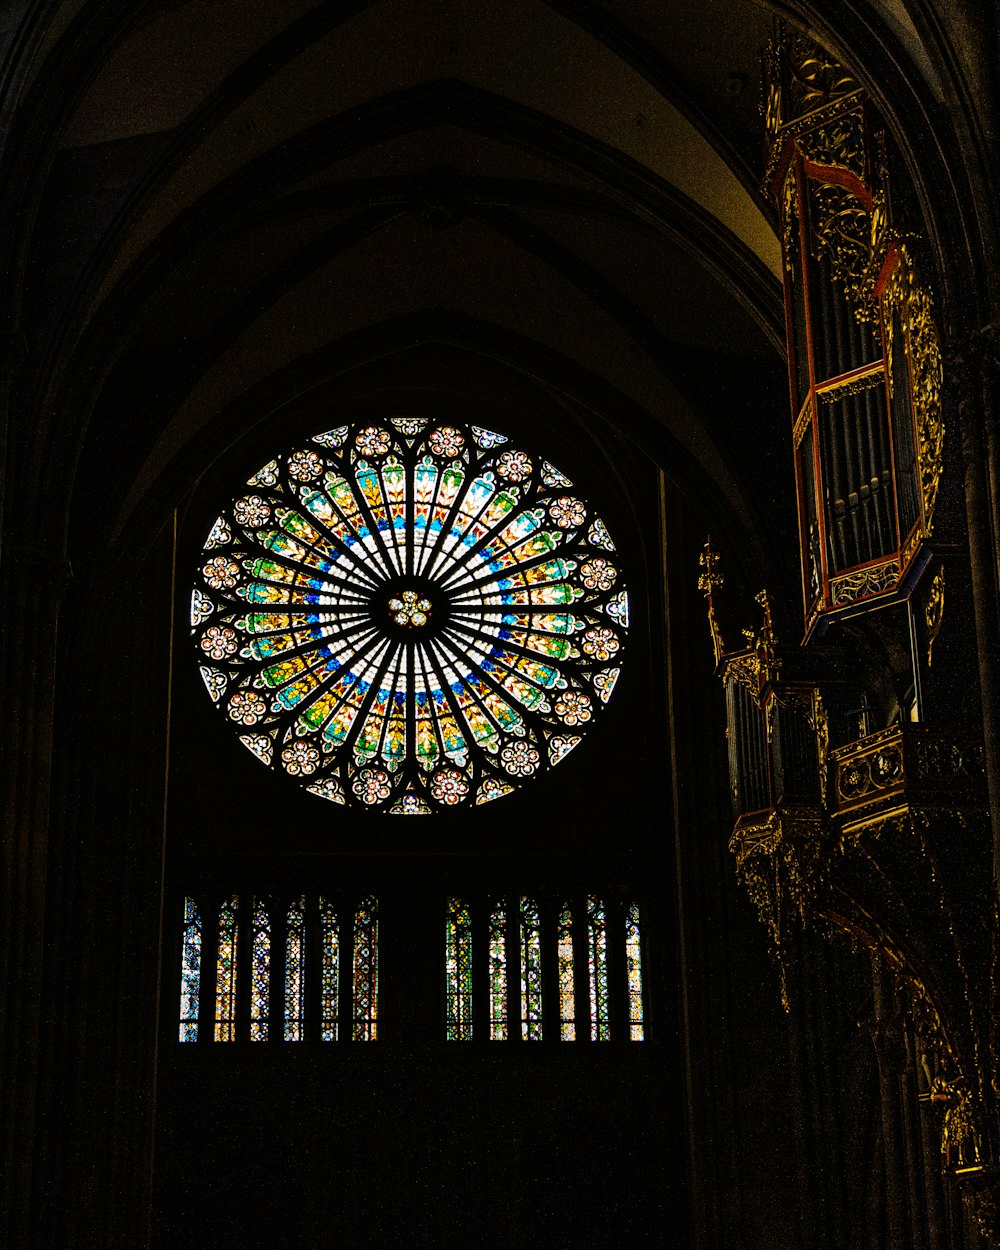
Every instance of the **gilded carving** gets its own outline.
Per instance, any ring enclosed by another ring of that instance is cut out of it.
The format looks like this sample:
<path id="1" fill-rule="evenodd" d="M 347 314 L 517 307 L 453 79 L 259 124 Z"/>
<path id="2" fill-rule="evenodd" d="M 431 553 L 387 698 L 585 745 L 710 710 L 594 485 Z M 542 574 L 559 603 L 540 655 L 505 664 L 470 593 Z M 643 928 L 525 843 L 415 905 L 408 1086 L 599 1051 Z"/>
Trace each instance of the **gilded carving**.
<path id="1" fill-rule="evenodd" d="M 884 377 L 883 366 L 878 367 L 866 373 L 829 384 L 817 389 L 820 400 L 825 403 L 833 403 L 854 395 L 860 394 L 881 384 Z"/>
<path id="2" fill-rule="evenodd" d="M 828 260 L 830 276 L 844 287 L 850 298 L 858 300 L 870 259 L 870 226 L 868 213 L 854 194 L 839 185 L 823 183 L 814 185 L 813 194 L 814 212 L 813 235 L 816 260 Z"/>
<path id="3" fill-rule="evenodd" d="M 817 762 L 820 790 L 821 805 L 825 808 L 827 799 L 827 767 L 829 747 L 829 721 L 819 688 L 813 688 L 810 715 L 810 725 L 816 736 Z"/>
<path id="4" fill-rule="evenodd" d="M 883 292 L 886 317 L 891 329 L 892 313 L 898 312 L 903 328 L 909 372 L 924 511 L 925 532 L 929 535 L 942 471 L 944 431 L 941 408 L 942 365 L 939 338 L 932 314 L 933 304 L 930 294 L 922 284 L 906 246 L 902 243 L 896 265 Z M 887 336 L 887 367 L 891 386 L 892 370 L 892 352 L 896 349 L 891 332 Z"/>
<path id="5" fill-rule="evenodd" d="M 782 197 L 782 213 L 781 211 L 783 247 L 786 271 L 794 278 L 795 272 L 795 260 L 798 254 L 798 239 L 799 209 L 796 170 L 793 164 L 789 168 L 785 178 Z"/>
<path id="6" fill-rule="evenodd" d="M 925 620 L 927 631 L 927 659 L 928 667 L 932 666 L 932 653 L 933 645 L 940 633 L 943 625 L 945 572 L 943 564 L 938 570 L 931 584 L 925 608 Z"/>
<path id="7" fill-rule="evenodd" d="M 896 561 L 892 560 L 883 563 L 854 571 L 832 579 L 830 585 L 831 603 L 835 608 L 862 598 L 892 590 L 897 585 L 899 573 Z"/>
<path id="8" fill-rule="evenodd" d="M 714 607 L 713 594 L 715 589 L 723 584 L 722 575 L 715 569 L 720 556 L 711 548 L 709 537 L 699 557 L 699 564 L 704 571 L 698 578 L 698 589 L 705 595 L 708 605 L 708 618 L 716 666 L 721 662 L 723 655 L 723 641 L 718 625 Z"/>
<path id="9" fill-rule="evenodd" d="M 857 90 L 858 84 L 849 71 L 832 58 L 824 49 L 803 35 L 795 32 L 787 48 L 787 63 L 790 76 L 790 83 L 797 98 L 798 111 L 804 113 L 843 99 Z"/>
<path id="10" fill-rule="evenodd" d="M 841 761 L 837 774 L 838 796 L 844 803 L 852 805 L 864 798 L 870 798 L 876 794 L 899 786 L 904 774 L 901 744 L 893 743 L 870 753 Z"/>
<path id="11" fill-rule="evenodd" d="M 796 141 L 800 150 L 806 158 L 820 165 L 845 169 L 862 179 L 865 172 L 865 153 L 863 123 L 860 111 L 845 112 L 839 109 L 826 123 L 799 134 Z"/>

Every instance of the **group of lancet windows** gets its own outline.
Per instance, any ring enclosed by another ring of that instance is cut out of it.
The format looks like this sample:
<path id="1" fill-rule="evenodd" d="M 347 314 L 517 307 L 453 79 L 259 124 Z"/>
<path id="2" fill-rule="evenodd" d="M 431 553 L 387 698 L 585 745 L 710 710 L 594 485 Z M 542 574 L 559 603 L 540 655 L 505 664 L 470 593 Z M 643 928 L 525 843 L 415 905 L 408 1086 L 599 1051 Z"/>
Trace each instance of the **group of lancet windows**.
<path id="1" fill-rule="evenodd" d="M 448 899 L 445 926 L 445 1034 L 448 1040 L 470 1040 L 474 1038 L 540 1040 L 551 1034 L 564 1041 L 613 1039 L 645 1040 L 642 945 L 638 904 L 589 897 L 556 903 L 524 897 L 472 902 L 459 898 Z M 480 983 L 487 991 L 476 993 Z"/>
<path id="2" fill-rule="evenodd" d="M 180 1042 L 231 1042 L 245 1038 L 258 1043 L 280 1038 L 288 1042 L 304 1041 L 312 1030 L 321 1041 L 376 1040 L 378 1020 L 378 915 L 376 899 L 368 897 L 345 909 L 322 896 L 299 895 L 279 904 L 272 899 L 234 894 L 213 905 L 188 897 L 184 899 L 179 1024 Z"/>
<path id="3" fill-rule="evenodd" d="M 189 895 L 183 905 L 179 1026 L 180 1042 L 217 1041 L 376 1040 L 378 1018 L 378 912 L 376 899 L 367 897 L 346 910 L 323 896 L 300 895 L 280 904 L 258 895 L 232 895 L 208 906 Z M 553 904 L 526 897 L 470 901 L 447 899 L 444 936 L 445 1038 L 454 1041 L 478 1039 L 538 1041 L 549 1035 L 565 1040 L 645 1039 L 642 955 L 639 906 L 589 897 Z"/>

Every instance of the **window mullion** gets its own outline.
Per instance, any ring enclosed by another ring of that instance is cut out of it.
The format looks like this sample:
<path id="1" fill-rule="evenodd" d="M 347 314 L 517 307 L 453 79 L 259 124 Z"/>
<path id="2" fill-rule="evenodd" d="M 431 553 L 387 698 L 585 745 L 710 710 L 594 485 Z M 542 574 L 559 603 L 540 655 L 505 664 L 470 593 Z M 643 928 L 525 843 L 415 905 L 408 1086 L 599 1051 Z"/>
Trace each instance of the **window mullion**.
<path id="1" fill-rule="evenodd" d="M 217 972 L 219 929 L 219 919 L 223 896 L 213 893 L 205 898 L 203 917 L 203 928 L 198 1043 L 207 1044 L 214 1042 L 217 987 Z"/>

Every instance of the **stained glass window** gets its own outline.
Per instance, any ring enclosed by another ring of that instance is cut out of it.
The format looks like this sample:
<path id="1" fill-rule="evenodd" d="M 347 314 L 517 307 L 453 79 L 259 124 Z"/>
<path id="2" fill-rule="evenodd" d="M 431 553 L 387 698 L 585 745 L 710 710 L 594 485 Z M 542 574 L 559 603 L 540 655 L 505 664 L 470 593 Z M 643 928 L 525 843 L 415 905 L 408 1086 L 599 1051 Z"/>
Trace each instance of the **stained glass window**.
<path id="1" fill-rule="evenodd" d="M 196 1042 L 198 1037 L 198 1021 L 200 1001 L 202 948 L 202 926 L 201 915 L 194 899 L 187 897 L 184 901 L 183 922 L 179 1041 L 184 1042 Z"/>
<path id="2" fill-rule="evenodd" d="M 321 1037 L 323 1041 L 337 1041 L 338 1035 L 339 958 L 340 960 L 338 919 L 335 909 L 329 901 L 321 897 L 319 901 L 319 911 L 321 931 Z"/>
<path id="3" fill-rule="evenodd" d="M 369 898 L 360 904 L 356 910 L 354 922 L 353 1019 L 353 1037 L 355 1041 L 374 1041 L 377 1033 L 378 969 L 378 924 L 376 900 Z"/>
<path id="4" fill-rule="evenodd" d="M 527 1040 L 542 1040 L 542 980 L 541 957 L 541 926 L 538 905 L 534 900 L 522 897 L 520 901 L 521 953 L 521 1009 L 522 1039 Z"/>
<path id="5" fill-rule="evenodd" d="M 490 1040 L 506 1040 L 508 1035 L 507 930 L 505 904 L 501 900 L 491 910 L 489 921 L 490 1031 Z"/>
<path id="6" fill-rule="evenodd" d="M 628 988 L 629 1018 L 629 1036 L 632 1041 L 644 1041 L 644 1024 L 639 909 L 637 904 L 633 903 L 628 908 L 626 914 L 626 957 Z"/>
<path id="7" fill-rule="evenodd" d="M 216 968 L 215 1041 L 235 1041 L 236 982 L 238 938 L 238 918 L 239 898 L 235 894 L 220 906 Z"/>
<path id="8" fill-rule="evenodd" d="M 588 935 L 588 976 L 591 1041 L 603 1041 L 610 1039 L 610 1025 L 608 1003 L 607 930 L 605 909 L 603 903 L 598 899 L 591 897 L 587 901 Z"/>
<path id="9" fill-rule="evenodd" d="M 304 1029 L 305 924 L 305 898 L 300 896 L 289 908 L 286 917 L 284 996 L 284 1024 L 283 1033 L 285 1041 L 303 1041 Z"/>
<path id="10" fill-rule="evenodd" d="M 191 627 L 207 690 L 247 748 L 265 764 L 332 802 L 399 814 L 419 814 L 488 802 L 506 795 L 561 761 L 599 721 L 617 681 L 628 628 L 629 603 L 618 553 L 603 521 L 569 478 L 536 454 L 478 426 L 401 416 L 384 422 L 344 424 L 265 464 L 217 519 L 203 547 L 191 602 Z"/>
<path id="11" fill-rule="evenodd" d="M 574 973 L 573 928 L 571 908 L 567 905 L 560 911 L 558 925 L 558 957 L 560 1036 L 561 1040 L 575 1040 L 576 1034 L 575 984 Z"/>
<path id="12" fill-rule="evenodd" d="M 451 1040 L 468 1040 L 472 1038 L 472 929 L 469 905 L 461 899 L 449 899 L 447 906 L 445 944 L 445 973 L 446 1039 Z"/>
<path id="13" fill-rule="evenodd" d="M 270 996 L 270 974 L 271 928 L 268 910 L 263 900 L 255 897 L 253 908 L 251 1011 L 250 1036 L 252 1041 L 266 1041 L 268 1037 L 268 1023 Z"/>

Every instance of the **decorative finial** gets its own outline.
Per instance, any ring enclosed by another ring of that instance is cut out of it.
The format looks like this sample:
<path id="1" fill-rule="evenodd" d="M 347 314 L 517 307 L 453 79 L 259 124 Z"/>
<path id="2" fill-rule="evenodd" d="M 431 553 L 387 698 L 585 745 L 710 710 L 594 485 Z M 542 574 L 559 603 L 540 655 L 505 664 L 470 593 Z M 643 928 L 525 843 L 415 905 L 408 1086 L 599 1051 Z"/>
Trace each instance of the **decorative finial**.
<path id="1" fill-rule="evenodd" d="M 716 665 L 722 661 L 724 651 L 723 642 L 718 626 L 714 608 L 713 595 L 714 589 L 723 585 L 722 575 L 715 569 L 720 557 L 712 548 L 710 535 L 707 535 L 707 540 L 699 559 L 699 563 L 703 570 L 698 579 L 698 587 L 708 601 L 708 619 Z"/>

